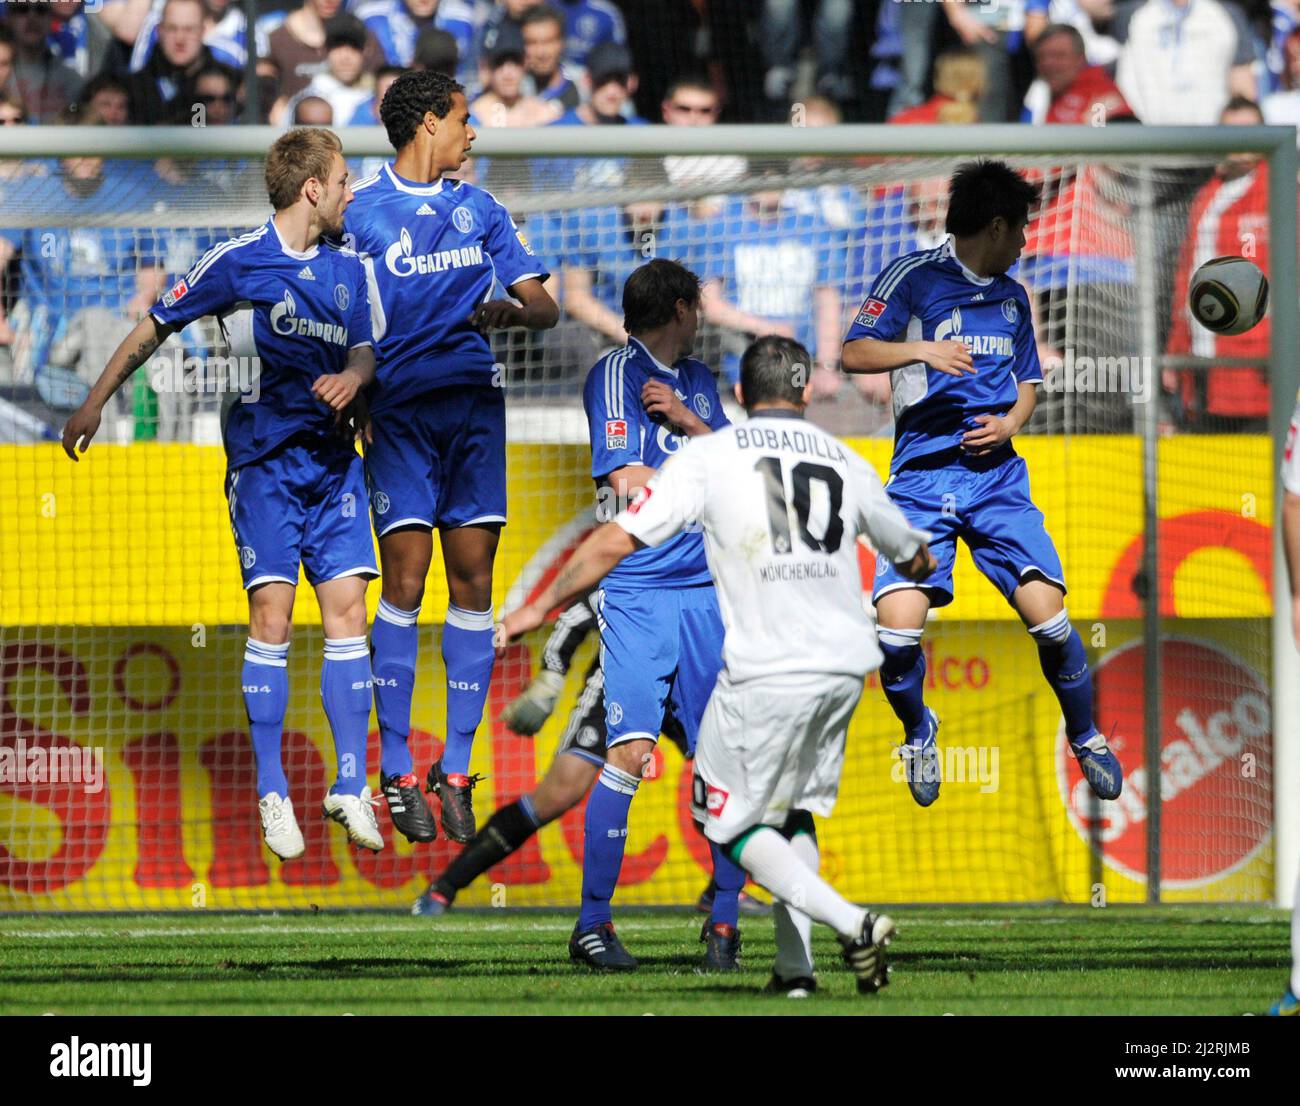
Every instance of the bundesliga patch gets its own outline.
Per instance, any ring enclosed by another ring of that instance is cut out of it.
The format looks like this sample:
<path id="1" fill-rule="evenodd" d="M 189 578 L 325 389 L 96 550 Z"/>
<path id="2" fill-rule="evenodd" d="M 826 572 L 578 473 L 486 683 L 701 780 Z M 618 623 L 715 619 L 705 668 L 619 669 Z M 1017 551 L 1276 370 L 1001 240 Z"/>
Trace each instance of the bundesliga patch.
<path id="1" fill-rule="evenodd" d="M 874 327 L 878 318 L 885 312 L 886 305 L 883 301 L 873 298 L 868 298 L 855 319 L 856 324 L 869 327 Z"/>
<path id="2" fill-rule="evenodd" d="M 619 450 L 627 448 L 627 420 L 606 420 L 606 448 L 610 450 Z"/>
<path id="3" fill-rule="evenodd" d="M 706 809 L 711 817 L 720 817 L 729 798 L 729 792 L 706 783 L 707 794 Z"/>
<path id="4" fill-rule="evenodd" d="M 516 233 L 517 240 L 526 253 L 530 256 L 534 256 L 534 252 L 527 238 L 522 230 L 517 230 Z"/>
<path id="5" fill-rule="evenodd" d="M 163 297 L 162 303 L 166 307 L 171 307 L 188 293 L 188 287 L 186 281 L 182 279 L 175 284 Z"/>

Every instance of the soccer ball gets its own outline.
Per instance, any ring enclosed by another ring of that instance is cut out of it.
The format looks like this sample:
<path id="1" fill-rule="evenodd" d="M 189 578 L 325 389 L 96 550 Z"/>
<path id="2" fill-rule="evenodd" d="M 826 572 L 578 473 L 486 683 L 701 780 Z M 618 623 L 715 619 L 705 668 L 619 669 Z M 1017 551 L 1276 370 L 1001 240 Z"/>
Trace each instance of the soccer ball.
<path id="1" fill-rule="evenodd" d="M 1255 326 L 1264 317 L 1268 302 L 1268 281 L 1260 269 L 1250 261 L 1238 256 L 1225 256 L 1211 259 L 1199 267 L 1191 278 L 1189 292 L 1189 307 L 1194 318 L 1209 330 L 1226 335 L 1241 334 Z"/>

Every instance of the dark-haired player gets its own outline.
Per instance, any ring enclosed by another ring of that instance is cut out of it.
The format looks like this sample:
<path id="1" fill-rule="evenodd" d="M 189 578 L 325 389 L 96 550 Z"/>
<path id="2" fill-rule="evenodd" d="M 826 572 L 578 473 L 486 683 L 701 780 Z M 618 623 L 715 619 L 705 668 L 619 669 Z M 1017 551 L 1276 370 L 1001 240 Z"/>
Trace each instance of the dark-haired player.
<path id="1" fill-rule="evenodd" d="M 1071 747 L 1090 786 L 1103 799 L 1116 799 L 1122 788 L 1122 766 L 1094 724 L 1091 679 L 1083 644 L 1064 607 L 1065 584 L 1058 554 L 1031 499 L 1026 465 L 1009 441 L 1033 414 L 1041 373 L 1028 299 L 1023 287 L 1005 274 L 1022 251 L 1031 206 L 1038 201 L 1038 189 L 1002 161 L 982 161 L 962 165 L 950 180 L 946 227 L 949 237 L 940 247 L 900 257 L 879 275 L 845 339 L 842 364 L 846 372 L 891 373 L 896 431 L 887 492 L 913 525 L 930 532 L 938 569 L 922 583 L 907 578 L 879 559 L 873 595 L 884 657 L 880 682 L 906 733 L 902 753 L 913 798 L 924 807 L 936 801 L 940 783 L 936 714 L 923 703 L 925 664 L 921 637 L 929 608 L 951 603 L 956 539 L 965 541 L 976 565 L 1018 612 L 1038 646 L 1041 668 L 1060 702 Z"/>
<path id="2" fill-rule="evenodd" d="M 371 637 L 376 709 L 381 737 L 381 783 L 395 826 L 412 841 L 433 841 L 437 829 L 414 775 L 408 740 L 418 641 L 416 622 L 432 557 L 432 529 L 439 529 L 450 601 L 441 638 L 447 685 L 446 746 L 429 773 L 428 786 L 440 794 L 442 828 L 455 842 L 469 842 L 476 832 L 468 771 L 472 741 L 483 714 L 493 664 L 491 595 L 494 558 L 506 512 L 504 391 L 495 376 L 488 331 L 512 327 L 544 329 L 555 325 L 559 310 L 541 285 L 549 274 L 494 196 L 468 183 L 443 177 L 463 165 L 475 137 L 462 86 L 437 72 L 411 71 L 395 79 L 378 111 L 397 156 L 355 186 L 356 200 L 345 221 L 349 241 L 374 263 L 376 301 L 384 322 L 376 334 L 378 369 L 373 401 L 374 441 L 366 450 L 366 472 L 383 573 L 383 590 Z M 497 281 L 514 299 L 492 299 Z"/>

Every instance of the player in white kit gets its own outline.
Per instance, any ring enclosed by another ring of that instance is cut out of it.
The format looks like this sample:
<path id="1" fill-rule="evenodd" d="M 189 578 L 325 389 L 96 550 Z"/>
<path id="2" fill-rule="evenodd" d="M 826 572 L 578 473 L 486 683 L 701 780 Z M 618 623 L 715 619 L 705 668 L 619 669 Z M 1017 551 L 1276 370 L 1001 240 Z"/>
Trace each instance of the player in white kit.
<path id="1" fill-rule="evenodd" d="M 1284 487 L 1282 522 L 1283 541 L 1292 597 L 1292 623 L 1296 645 L 1300 649 L 1300 451 L 1297 447 L 1297 437 L 1300 432 L 1300 403 L 1296 405 L 1287 440 L 1282 475 Z M 1300 876 L 1298 876 L 1293 907 L 1291 934 L 1292 957 L 1291 976 L 1284 994 L 1269 1010 L 1270 1015 L 1300 1016 L 1300 907 Z"/>
<path id="2" fill-rule="evenodd" d="M 883 953 L 895 931 L 893 920 L 848 902 L 817 874 L 818 852 L 812 815 L 829 816 L 837 796 L 848 724 L 861 695 L 864 679 L 883 659 L 863 605 L 856 545 L 862 535 L 908 579 L 923 579 L 934 567 L 925 532 L 912 529 L 885 493 L 873 468 L 829 434 L 803 420 L 813 361 L 805 348 L 788 338 L 765 337 L 752 344 L 742 358 L 738 395 L 750 419 L 692 441 L 666 462 L 625 512 L 587 537 L 554 580 L 534 601 L 507 615 L 499 633 L 501 646 L 542 624 L 546 612 L 600 580 L 623 557 L 696 526 L 701 529 L 725 627 L 724 666 L 701 723 L 696 767 L 708 790 L 706 833 L 776 898 L 777 960 L 771 989 L 801 997 L 814 989 L 810 933 L 814 919 L 836 931 L 861 992 L 873 992 L 888 981 Z"/>

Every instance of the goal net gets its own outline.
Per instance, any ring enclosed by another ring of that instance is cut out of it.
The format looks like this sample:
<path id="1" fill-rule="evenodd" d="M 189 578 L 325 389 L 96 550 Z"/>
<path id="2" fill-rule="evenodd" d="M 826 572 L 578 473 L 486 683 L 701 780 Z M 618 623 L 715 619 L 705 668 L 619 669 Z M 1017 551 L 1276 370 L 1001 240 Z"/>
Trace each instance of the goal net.
<path id="1" fill-rule="evenodd" d="M 1217 339 L 1185 315 L 1186 274 L 1215 253 L 1238 252 L 1270 268 L 1268 161 L 1225 163 L 1223 145 L 1197 155 L 1008 155 L 1044 188 L 1016 274 L 1030 292 L 1045 378 L 1034 419 L 1015 441 L 1064 564 L 1070 616 L 1089 650 L 1098 720 L 1127 769 L 1119 801 L 1095 804 L 1065 744 L 1059 708 L 1020 620 L 960 549 L 951 605 L 933 613 L 924 637 L 927 703 L 941 716 L 942 797 L 920 810 L 902 778 L 899 726 L 872 676 L 852 725 L 839 806 L 819 828 L 824 870 L 850 897 L 866 902 L 975 902 L 1270 901 L 1274 885 L 1272 630 L 1274 461 L 1269 412 L 1292 385 L 1269 374 L 1269 321 L 1238 339 Z M 385 850 L 357 852 L 316 812 L 334 776 L 334 754 L 319 696 L 320 621 L 306 582 L 296 604 L 283 761 L 308 851 L 283 865 L 263 845 L 239 673 L 248 617 L 223 492 L 220 409 L 256 386 L 233 369 L 211 319 L 176 333 L 110 404 L 96 444 L 74 466 L 54 438 L 133 321 L 212 245 L 269 217 L 259 159 L 246 151 L 106 160 L 81 156 L 73 131 L 61 156 L 0 161 L 6 338 L 0 357 L 0 910 L 404 907 L 457 852 L 454 843 L 409 846 L 378 807 Z M 498 614 L 546 582 L 597 518 L 581 385 L 601 352 L 622 344 L 621 284 L 647 258 L 668 255 L 695 270 L 706 286 L 699 354 L 715 372 L 731 418 L 744 418 L 729 396 L 740 353 L 756 332 L 793 333 L 822 365 L 810 414 L 886 473 L 893 431 L 888 380 L 841 377 L 836 370 L 840 340 L 881 270 L 896 257 L 943 240 L 946 181 L 963 157 L 809 155 L 759 129 L 748 153 L 681 154 L 671 131 L 648 127 L 640 155 L 554 157 L 541 131 L 527 156 L 478 156 L 464 172 L 506 204 L 545 267 L 563 318 L 549 333 L 503 332 L 492 342 L 508 404 L 508 518 L 494 576 Z M 618 903 L 690 904 L 709 882 L 708 846 L 690 819 L 690 763 L 665 739 L 633 806 Z M 550 625 L 500 657 L 473 756 L 479 817 L 529 791 L 549 766 L 597 651 L 595 629 L 574 653 L 557 709 L 535 737 L 513 735 L 499 716 L 539 670 Z M 569 906 L 580 896 L 583 806 L 551 825 L 462 896 L 466 906 Z M 445 707 L 439 642 L 448 593 L 436 550 L 423 605 L 411 744 L 420 778 L 441 750 Z M 358 178 L 382 165 L 377 135 L 350 162 Z M 378 735 L 370 734 L 369 783 L 378 792 Z M 860 555 L 865 597 L 874 575 L 874 554 Z M 1275 302 L 1295 303 L 1295 287 L 1274 287 Z"/>

